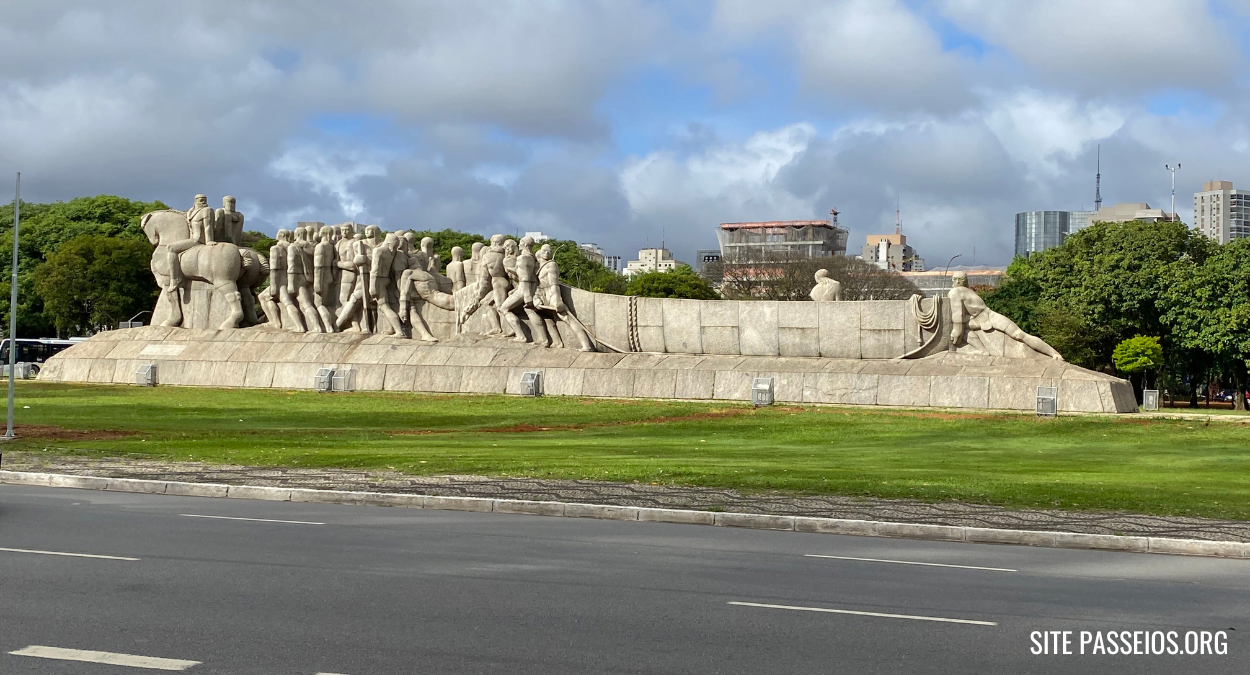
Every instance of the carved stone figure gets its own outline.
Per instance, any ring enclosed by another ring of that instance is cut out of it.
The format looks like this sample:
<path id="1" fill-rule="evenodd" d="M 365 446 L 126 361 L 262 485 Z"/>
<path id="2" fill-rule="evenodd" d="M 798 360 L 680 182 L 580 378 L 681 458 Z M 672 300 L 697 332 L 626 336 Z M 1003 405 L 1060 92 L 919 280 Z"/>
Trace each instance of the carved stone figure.
<path id="1" fill-rule="evenodd" d="M 556 321 L 565 323 L 577 337 L 581 345 L 578 350 L 585 352 L 596 351 L 583 324 L 569 310 L 563 300 L 560 288 L 559 268 L 553 257 L 553 253 L 550 245 L 544 244 L 537 253 L 539 286 L 534 305 L 543 317 L 554 346 L 561 348 L 565 347 Z"/>
<path id="2" fill-rule="evenodd" d="M 319 232 L 319 240 L 314 249 L 313 258 L 313 300 L 322 325 L 326 332 L 336 332 L 336 325 L 332 309 L 338 299 L 338 291 L 335 285 L 337 268 L 337 254 L 333 238 L 333 228 L 326 226 Z"/>
<path id="3" fill-rule="evenodd" d="M 964 342 L 984 353 L 989 353 L 981 339 L 981 334 L 999 331 L 1005 335 L 1028 346 L 1037 352 L 1062 362 L 1062 357 L 1056 350 L 1039 338 L 1025 333 L 1010 319 L 990 309 L 975 291 L 967 287 L 967 272 L 958 271 L 952 277 L 952 288 L 948 296 L 950 300 L 952 320 L 951 349 L 953 351 Z"/>
<path id="4" fill-rule="evenodd" d="M 193 207 L 186 212 L 187 237 L 176 241 L 170 241 L 163 243 L 167 248 L 167 262 L 169 273 L 169 290 L 175 291 L 183 284 L 183 276 L 180 259 L 182 253 L 196 246 L 213 242 L 212 233 L 214 218 L 214 211 L 207 206 L 207 199 L 204 194 L 195 195 Z"/>
<path id="5" fill-rule="evenodd" d="M 236 201 L 234 197 L 228 195 L 223 198 L 223 207 L 216 210 L 214 214 L 214 240 L 221 242 L 230 242 L 237 246 L 243 246 L 242 237 L 244 222 L 244 215 L 236 209 Z"/>
<path id="6" fill-rule="evenodd" d="M 369 225 L 364 228 L 362 241 L 368 246 L 370 250 L 377 248 L 380 244 L 379 238 L 381 230 L 377 225 Z"/>
<path id="7" fill-rule="evenodd" d="M 830 277 L 828 270 L 824 269 L 820 269 L 815 274 L 815 278 L 816 284 L 810 292 L 810 296 L 813 301 L 821 302 L 834 301 L 842 301 L 842 287 L 840 282 Z"/>
<path id="8" fill-rule="evenodd" d="M 290 294 L 288 274 L 288 248 L 291 241 L 291 234 L 289 230 L 281 229 L 276 233 L 276 243 L 271 247 L 269 259 L 270 267 L 270 284 L 263 295 L 262 304 L 271 323 L 285 330 L 302 333 L 306 331 L 298 309 Z"/>
<path id="9" fill-rule="evenodd" d="M 357 302 L 355 309 L 348 311 L 347 309 L 354 294 L 364 293 L 364 283 L 360 281 L 360 267 L 367 267 L 367 254 L 363 242 L 358 238 L 353 223 L 346 223 L 340 226 L 341 239 L 336 245 L 336 266 L 339 274 L 336 325 L 340 330 L 349 325 L 353 331 L 361 331 L 361 302 Z"/>
<path id="10" fill-rule="evenodd" d="M 482 249 L 486 246 L 481 242 L 475 242 L 471 246 L 470 253 L 470 257 L 465 263 L 466 282 L 469 286 L 475 283 L 481 278 L 481 265 L 480 265 Z"/>
<path id="11" fill-rule="evenodd" d="M 501 334 L 503 319 L 499 309 L 507 297 L 511 284 L 504 266 L 504 235 L 496 234 L 491 237 L 489 248 L 484 249 L 480 260 L 478 300 L 485 308 L 482 314 L 487 324 L 484 334 L 489 335 Z"/>
<path id="12" fill-rule="evenodd" d="M 241 307 L 243 312 L 243 320 L 248 326 L 260 324 L 260 320 L 256 312 L 256 289 L 269 277 L 269 267 L 267 259 L 258 252 L 248 247 L 238 248 L 241 259 L 241 276 L 236 285 L 240 298 Z"/>
<path id="13" fill-rule="evenodd" d="M 290 295 L 303 319 L 307 332 L 324 332 L 313 295 L 313 285 L 314 267 L 313 260 L 315 247 L 308 239 L 308 227 L 298 227 L 295 232 L 295 240 L 287 246 L 287 282 Z"/>
<path id="14" fill-rule="evenodd" d="M 390 305 L 390 295 L 391 287 L 395 280 L 392 266 L 399 243 L 399 237 L 391 232 L 372 252 L 370 271 L 369 295 L 372 302 L 376 304 L 378 315 L 378 334 L 389 335 L 396 334 L 403 335 L 402 323 L 396 309 Z M 376 226 L 369 226 L 376 231 Z"/>
<path id="15" fill-rule="evenodd" d="M 155 247 L 151 263 L 151 269 L 159 285 L 164 288 L 163 301 L 167 308 L 167 317 L 161 324 L 167 326 L 182 326 L 184 319 L 184 305 L 191 301 L 187 287 L 188 297 L 184 299 L 181 292 L 187 279 L 208 282 L 213 288 L 213 296 L 226 303 L 228 309 L 226 318 L 220 323 L 219 328 L 237 328 L 244 316 L 237 282 L 242 278 L 243 260 L 237 247 L 231 244 L 208 244 L 205 239 L 205 226 L 211 228 L 213 219 L 205 197 L 200 195 L 196 197 L 197 210 L 193 218 L 177 210 L 165 210 L 147 213 L 141 219 L 141 226 L 149 240 Z"/>
<path id="16" fill-rule="evenodd" d="M 527 236 L 521 239 L 514 265 L 515 287 L 500 306 L 501 311 L 515 333 L 515 340 L 519 342 L 530 342 L 521 327 L 519 312 L 525 313 L 535 343 L 547 347 L 550 342 L 543 319 L 534 308 L 534 301 L 538 286 L 538 263 L 531 250 L 533 239 Z"/>
<path id="17" fill-rule="evenodd" d="M 452 292 L 454 293 L 459 291 L 467 286 L 467 278 L 466 267 L 467 263 L 462 260 L 463 256 L 463 251 L 462 247 L 456 246 L 451 249 L 451 261 L 447 264 L 446 275 L 451 281 L 452 285 Z"/>

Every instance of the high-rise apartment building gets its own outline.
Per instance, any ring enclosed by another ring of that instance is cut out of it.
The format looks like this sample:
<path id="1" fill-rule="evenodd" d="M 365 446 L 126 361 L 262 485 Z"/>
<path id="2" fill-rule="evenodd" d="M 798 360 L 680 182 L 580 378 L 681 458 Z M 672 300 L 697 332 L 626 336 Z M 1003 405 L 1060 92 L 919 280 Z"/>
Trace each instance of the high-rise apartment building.
<path id="1" fill-rule="evenodd" d="M 1193 227 L 1220 244 L 1224 244 L 1239 238 L 1250 237 L 1250 191 L 1233 189 L 1233 182 L 1219 180 L 1204 182 L 1202 191 L 1194 194 L 1194 204 Z"/>

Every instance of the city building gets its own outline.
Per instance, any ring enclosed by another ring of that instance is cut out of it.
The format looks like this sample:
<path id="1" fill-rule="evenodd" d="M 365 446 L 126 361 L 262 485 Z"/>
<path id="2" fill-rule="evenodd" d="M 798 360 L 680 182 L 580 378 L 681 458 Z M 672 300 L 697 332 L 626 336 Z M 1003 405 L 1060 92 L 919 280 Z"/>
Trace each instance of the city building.
<path id="1" fill-rule="evenodd" d="M 1030 211 L 1015 214 L 1015 256 L 1024 257 L 1060 246 L 1072 230 L 1071 225 L 1073 211 Z M 1079 212 L 1084 214 L 1083 222 L 1087 225 L 1090 212 Z"/>
<path id="2" fill-rule="evenodd" d="M 1121 203 L 1113 206 L 1099 208 L 1089 216 L 1088 220 L 1090 224 L 1097 222 L 1127 222 L 1137 220 L 1149 222 L 1169 221 L 1173 216 L 1159 209 L 1153 209 L 1146 203 Z M 1075 228 L 1072 232 L 1078 231 Z"/>
<path id="3" fill-rule="evenodd" d="M 594 243 L 582 243 L 578 245 L 587 259 L 598 264 L 605 264 L 606 257 L 603 249 Z"/>
<path id="4" fill-rule="evenodd" d="M 868 235 L 866 239 L 866 244 L 862 247 L 860 258 L 866 262 L 872 263 L 881 269 L 902 272 L 919 272 L 924 271 L 924 260 L 918 256 L 913 248 L 906 243 L 906 236 L 899 232 L 892 234 Z"/>
<path id="5" fill-rule="evenodd" d="M 620 267 L 621 257 L 618 255 L 612 255 L 610 256 L 605 256 L 604 261 L 604 265 L 614 273 L 619 274 L 621 273 L 621 265 Z"/>
<path id="6" fill-rule="evenodd" d="M 530 237 L 535 243 L 544 242 L 550 240 L 550 237 L 544 233 L 540 231 L 535 231 L 531 232 L 525 232 L 524 237 Z"/>
<path id="7" fill-rule="evenodd" d="M 696 262 L 695 271 L 701 276 L 706 276 L 706 268 L 709 263 L 720 261 L 722 257 L 720 249 L 702 249 L 696 251 Z"/>
<path id="8" fill-rule="evenodd" d="M 1202 191 L 1194 194 L 1194 204 L 1193 227 L 1220 244 L 1224 244 L 1233 240 L 1250 236 L 1250 191 L 1234 189 L 1230 181 L 1217 180 L 1204 182 Z"/>
<path id="9" fill-rule="evenodd" d="M 1017 213 L 1015 217 L 1015 256 L 1026 256 L 1062 245 L 1067 237 L 1097 222 L 1127 222 L 1137 220 L 1156 222 L 1171 220 L 1174 216 L 1159 209 L 1153 209 L 1146 203 L 1121 203 L 1113 206 L 1101 207 L 1094 211 L 1033 211 Z"/>
<path id="10" fill-rule="evenodd" d="M 926 297 L 943 297 L 947 295 L 952 286 L 951 281 L 951 275 L 956 271 L 963 271 L 967 274 L 970 287 L 983 289 L 988 288 L 995 288 L 1000 285 L 1005 275 L 1005 268 L 999 267 L 983 267 L 953 266 L 948 269 L 921 271 L 901 272 L 900 275 L 913 282 Z"/>
<path id="11" fill-rule="evenodd" d="M 639 251 L 639 260 L 630 260 L 622 273 L 627 276 L 653 271 L 666 272 L 671 271 L 677 267 L 686 264 L 673 258 L 672 253 L 666 248 L 646 248 Z"/>
<path id="12" fill-rule="evenodd" d="M 838 211 L 831 210 L 829 220 L 764 221 L 754 222 L 721 223 L 717 232 L 721 258 L 725 263 L 735 263 L 791 260 L 826 257 L 845 254 L 849 231 L 839 226 L 837 221 Z"/>

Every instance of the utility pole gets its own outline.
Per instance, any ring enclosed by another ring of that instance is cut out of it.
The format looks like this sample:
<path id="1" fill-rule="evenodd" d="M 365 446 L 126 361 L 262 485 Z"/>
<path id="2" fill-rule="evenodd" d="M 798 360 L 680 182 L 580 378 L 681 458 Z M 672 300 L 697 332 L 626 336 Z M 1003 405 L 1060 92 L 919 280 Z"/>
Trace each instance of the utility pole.
<path id="1" fill-rule="evenodd" d="M 20 215 L 20 172 L 17 173 L 15 192 L 11 277 L 9 337 L 8 345 L 9 349 L 9 371 L 7 409 L 7 431 L 2 439 L 9 440 L 15 438 L 14 429 L 15 370 L 17 350 L 16 340 L 18 287 L 18 250 Z"/>
<path id="2" fill-rule="evenodd" d="M 1171 171 L 1171 211 L 1170 220 L 1176 220 L 1175 203 L 1175 179 L 1176 171 L 1181 168 L 1181 164 L 1178 162 L 1174 167 L 1170 165 L 1165 164 L 1165 169 Z"/>

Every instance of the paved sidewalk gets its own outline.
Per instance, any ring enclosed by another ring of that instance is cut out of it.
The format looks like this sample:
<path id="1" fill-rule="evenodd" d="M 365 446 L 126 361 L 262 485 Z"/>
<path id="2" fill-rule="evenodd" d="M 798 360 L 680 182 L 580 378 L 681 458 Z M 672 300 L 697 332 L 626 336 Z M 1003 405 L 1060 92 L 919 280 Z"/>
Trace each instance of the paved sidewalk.
<path id="1" fill-rule="evenodd" d="M 1250 522 L 1181 517 L 1152 516 L 1113 512 L 1085 512 L 1049 510 L 1017 510 L 958 502 L 929 503 L 909 500 L 798 495 L 776 492 L 743 494 L 737 490 L 609 482 L 467 476 L 413 476 L 399 473 L 329 469 L 272 468 L 115 458 L 89 458 L 38 453 L 5 452 L 0 469 L 125 478 L 415 494 L 567 502 L 658 508 L 690 509 L 776 515 L 820 517 L 953 526 L 1177 538 L 1216 541 L 1250 542 Z"/>

